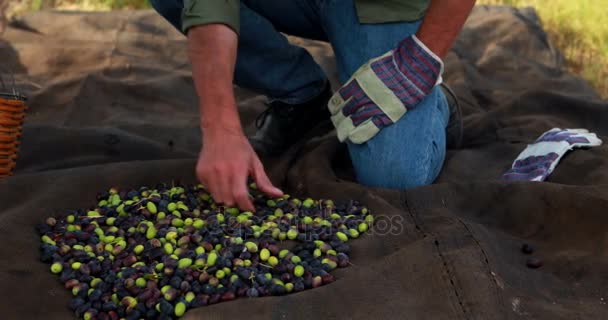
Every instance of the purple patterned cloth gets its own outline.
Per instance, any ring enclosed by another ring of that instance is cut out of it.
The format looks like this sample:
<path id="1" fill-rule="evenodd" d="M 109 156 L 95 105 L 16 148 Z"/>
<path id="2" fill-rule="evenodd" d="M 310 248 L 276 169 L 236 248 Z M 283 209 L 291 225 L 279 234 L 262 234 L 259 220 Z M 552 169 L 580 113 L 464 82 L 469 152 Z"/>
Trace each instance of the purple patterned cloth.
<path id="1" fill-rule="evenodd" d="M 434 87 L 441 74 L 443 66 L 441 61 L 415 40 L 415 35 L 402 40 L 396 49 L 391 54 L 372 62 L 369 66 L 386 87 L 392 91 L 400 100 L 407 110 L 415 108 L 431 91 Z M 346 84 L 338 91 L 345 101 L 351 98 L 342 109 L 343 116 L 352 118 L 355 127 L 370 119 L 380 129 L 394 123 L 380 107 L 369 98 L 356 78 Z"/>

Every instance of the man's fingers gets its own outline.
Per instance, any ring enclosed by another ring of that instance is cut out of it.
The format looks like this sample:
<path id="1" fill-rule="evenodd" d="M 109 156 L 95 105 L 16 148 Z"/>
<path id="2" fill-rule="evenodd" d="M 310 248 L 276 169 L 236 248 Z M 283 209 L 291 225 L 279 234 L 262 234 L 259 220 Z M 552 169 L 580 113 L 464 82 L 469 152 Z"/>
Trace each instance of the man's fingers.
<path id="1" fill-rule="evenodd" d="M 255 208 L 249 197 L 247 185 L 248 171 L 245 165 L 244 166 L 234 170 L 230 178 L 231 189 L 230 192 L 231 197 L 239 208 L 244 211 L 254 211 Z"/>
<path id="2" fill-rule="evenodd" d="M 224 188 L 220 179 L 211 179 L 210 178 L 208 186 L 207 184 L 206 186 L 210 193 L 214 201 L 219 204 L 220 203 L 224 203 L 226 200 L 225 193 L 223 190 Z"/>
<path id="3" fill-rule="evenodd" d="M 233 195 L 236 203 L 241 210 L 246 211 L 250 211 L 254 212 L 255 208 L 249 196 L 247 188 L 246 180 L 238 182 L 237 183 L 235 179 L 235 185 L 233 185 Z"/>
<path id="4" fill-rule="evenodd" d="M 218 187 L 218 183 L 215 175 L 207 168 L 198 168 L 196 173 L 199 180 L 205 187 L 212 197 L 215 202 L 220 203 L 222 200 L 220 191 Z"/>
<path id="5" fill-rule="evenodd" d="M 282 191 L 274 186 L 266 174 L 263 166 L 259 159 L 255 159 L 252 171 L 254 179 L 259 189 L 263 192 L 271 196 L 275 197 L 279 197 L 283 195 Z"/>
<path id="6" fill-rule="evenodd" d="M 221 179 L 220 189 L 221 195 L 220 194 L 221 200 L 222 198 L 221 203 L 225 206 L 229 207 L 233 207 L 235 205 L 234 198 L 232 194 L 232 190 L 230 182 L 229 177 L 225 176 Z"/>
<path id="7" fill-rule="evenodd" d="M 212 176 L 208 178 L 210 185 L 208 187 L 212 195 L 215 202 L 220 203 L 227 206 L 231 206 L 234 204 L 233 200 L 230 195 L 231 188 L 230 183 L 230 171 L 228 168 L 221 166 L 223 167 L 216 167 L 212 170 L 211 174 Z"/>

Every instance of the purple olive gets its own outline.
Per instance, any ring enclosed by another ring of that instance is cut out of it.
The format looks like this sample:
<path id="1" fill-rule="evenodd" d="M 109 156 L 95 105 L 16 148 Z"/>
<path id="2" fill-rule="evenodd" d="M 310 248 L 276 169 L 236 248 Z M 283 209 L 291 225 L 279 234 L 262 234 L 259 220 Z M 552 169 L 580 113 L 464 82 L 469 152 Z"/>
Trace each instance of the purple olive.
<path id="1" fill-rule="evenodd" d="M 522 253 L 526 254 L 530 254 L 534 253 L 535 249 L 534 246 L 530 245 L 531 244 L 524 243 L 521 248 Z"/>
<path id="2" fill-rule="evenodd" d="M 221 301 L 230 301 L 235 299 L 236 297 L 234 293 L 230 291 L 225 293 L 221 296 Z"/>
<path id="3" fill-rule="evenodd" d="M 540 268 L 543 264 L 542 260 L 541 260 L 537 258 L 529 258 L 526 262 L 527 267 L 530 268 L 535 269 Z"/>
<path id="4" fill-rule="evenodd" d="M 179 294 L 179 291 L 173 288 L 169 288 L 164 294 L 163 296 L 165 300 L 170 301 L 172 301 L 176 299 Z"/>

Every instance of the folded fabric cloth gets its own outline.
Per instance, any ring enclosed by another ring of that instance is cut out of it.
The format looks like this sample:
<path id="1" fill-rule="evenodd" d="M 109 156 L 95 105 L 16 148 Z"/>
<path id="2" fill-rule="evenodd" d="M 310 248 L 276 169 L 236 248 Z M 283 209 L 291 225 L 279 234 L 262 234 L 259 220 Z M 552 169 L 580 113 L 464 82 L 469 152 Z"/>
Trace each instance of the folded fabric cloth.
<path id="1" fill-rule="evenodd" d="M 332 116 L 332 121 L 337 130 L 339 140 L 343 142 L 347 139 L 356 144 L 361 144 L 367 141 L 377 134 L 381 129 L 398 121 L 407 111 L 416 107 L 431 91 L 436 85 L 441 83 L 441 75 L 443 71 L 443 62 L 414 35 L 400 42 L 397 48 L 369 61 L 357 70 L 341 89 L 336 92 L 330 101 L 328 106 Z"/>
<path id="2" fill-rule="evenodd" d="M 566 153 L 574 148 L 599 146 L 603 143 L 595 134 L 583 129 L 565 129 L 555 128 L 546 132 L 542 135 L 532 144 L 528 145 L 526 149 L 517 157 L 510 170 L 503 174 L 502 179 L 509 181 L 544 181 L 553 171 L 561 159 Z"/>

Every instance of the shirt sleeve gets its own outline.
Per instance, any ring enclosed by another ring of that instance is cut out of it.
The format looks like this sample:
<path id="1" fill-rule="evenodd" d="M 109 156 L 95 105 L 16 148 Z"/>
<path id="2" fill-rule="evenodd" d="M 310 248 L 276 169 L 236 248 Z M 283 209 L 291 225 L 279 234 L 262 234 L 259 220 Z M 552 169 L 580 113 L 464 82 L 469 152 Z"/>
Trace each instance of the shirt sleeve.
<path id="1" fill-rule="evenodd" d="M 230 27 L 238 34 L 240 25 L 239 16 L 240 4 L 240 0 L 184 0 L 184 9 L 182 13 L 182 29 L 184 33 L 187 33 L 190 28 L 198 25 L 215 24 L 224 24 Z"/>

